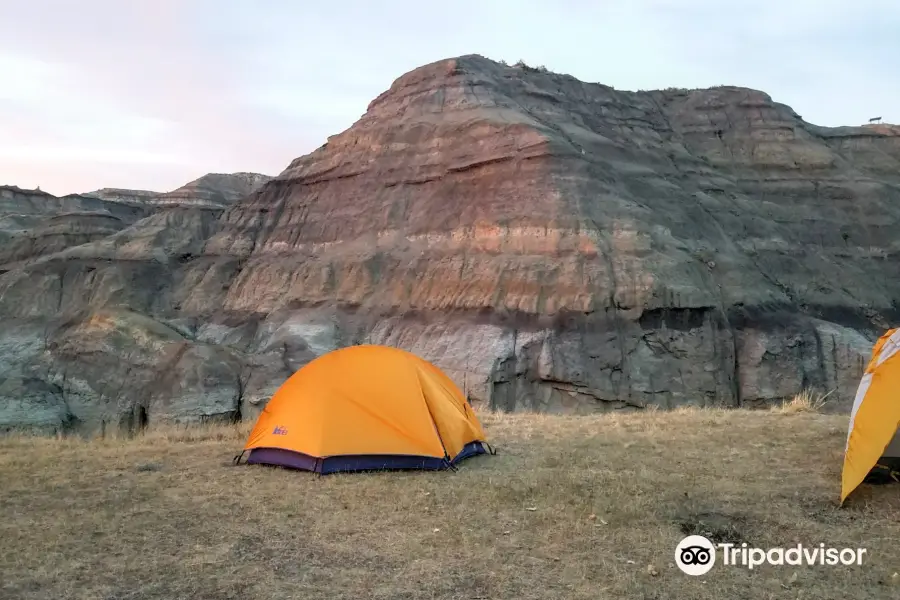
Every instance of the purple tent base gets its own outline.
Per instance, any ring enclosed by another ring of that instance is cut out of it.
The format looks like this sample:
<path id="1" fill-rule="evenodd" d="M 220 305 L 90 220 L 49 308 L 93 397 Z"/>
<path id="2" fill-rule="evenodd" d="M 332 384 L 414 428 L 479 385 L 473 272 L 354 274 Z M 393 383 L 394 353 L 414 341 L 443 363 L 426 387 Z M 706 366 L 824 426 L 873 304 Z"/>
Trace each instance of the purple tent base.
<path id="1" fill-rule="evenodd" d="M 343 472 L 385 470 L 441 470 L 449 468 L 467 458 L 488 452 L 481 441 L 475 441 L 467 444 L 457 456 L 448 461 L 442 458 L 405 455 L 343 455 L 319 458 L 286 449 L 266 447 L 251 449 L 247 459 L 247 464 L 261 464 L 309 471 L 321 474 Z"/>

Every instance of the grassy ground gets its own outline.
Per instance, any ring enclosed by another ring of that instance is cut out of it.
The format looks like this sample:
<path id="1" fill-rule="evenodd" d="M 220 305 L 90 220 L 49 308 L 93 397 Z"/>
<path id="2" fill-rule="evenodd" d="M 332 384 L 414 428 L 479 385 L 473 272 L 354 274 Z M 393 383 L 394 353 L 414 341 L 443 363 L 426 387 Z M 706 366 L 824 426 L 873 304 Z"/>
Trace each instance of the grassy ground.
<path id="1" fill-rule="evenodd" d="M 576 418 L 484 415 L 482 419 L 499 454 L 464 461 L 459 472 L 354 474 L 323 476 L 255 466 L 231 467 L 231 458 L 240 451 L 247 427 L 151 432 L 139 439 L 84 441 L 13 438 L 0 441 L 0 597 L 14 599 L 197 599 L 430 598 L 469 599 L 634 598 L 639 599 L 900 598 L 900 534 L 900 486 L 862 487 L 843 510 L 836 507 L 847 418 L 810 412 L 678 411 Z M 796 545 L 865 547 L 868 552 L 863 565 L 738 568 L 717 565 L 704 577 L 689 577 L 674 567 L 674 548 L 686 532 L 764 547 Z"/>

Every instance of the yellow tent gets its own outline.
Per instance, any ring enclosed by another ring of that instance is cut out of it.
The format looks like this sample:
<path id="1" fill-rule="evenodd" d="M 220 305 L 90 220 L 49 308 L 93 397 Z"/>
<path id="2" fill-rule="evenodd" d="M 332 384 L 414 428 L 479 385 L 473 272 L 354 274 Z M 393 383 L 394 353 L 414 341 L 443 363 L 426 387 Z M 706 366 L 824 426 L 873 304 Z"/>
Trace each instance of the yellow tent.
<path id="1" fill-rule="evenodd" d="M 841 504 L 867 478 L 874 468 L 881 469 L 897 479 L 896 469 L 900 469 L 900 391 L 900 329 L 894 328 L 883 335 L 875 344 L 871 358 L 860 383 L 851 413 L 845 452 L 842 477 Z"/>
<path id="2" fill-rule="evenodd" d="M 386 346 L 362 345 L 343 348 L 318 357 L 288 378 L 266 405 L 248 439 L 243 452 L 249 451 L 248 463 L 278 465 L 322 473 L 383 469 L 435 469 L 450 468 L 462 459 L 491 450 L 480 423 L 463 394 L 447 375 L 430 363 L 406 351 Z"/>

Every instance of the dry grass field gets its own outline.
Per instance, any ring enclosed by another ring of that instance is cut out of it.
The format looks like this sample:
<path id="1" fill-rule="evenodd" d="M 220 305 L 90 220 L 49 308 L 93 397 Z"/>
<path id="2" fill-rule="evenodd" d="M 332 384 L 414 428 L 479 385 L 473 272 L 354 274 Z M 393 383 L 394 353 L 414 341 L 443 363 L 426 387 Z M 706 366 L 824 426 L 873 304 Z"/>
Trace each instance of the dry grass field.
<path id="1" fill-rule="evenodd" d="M 527 415 L 482 415 L 482 421 L 499 454 L 466 460 L 457 472 L 372 473 L 323 476 L 265 467 L 230 464 L 250 427 L 153 431 L 132 440 L 64 440 L 9 437 L 0 441 L 0 599 L 52 599 L 411 599 L 767 599 L 771 598 L 844 599 L 900 598 L 900 541 L 900 485 L 862 487 L 843 509 L 836 507 L 847 417 L 817 414 L 801 407 L 780 411 L 729 411 L 691 410 L 574 418 Z M 717 564 L 709 574 L 692 578 L 674 567 L 674 547 L 687 534 L 699 531 L 719 540 L 768 547 L 796 545 L 867 548 L 862 566 L 765 566 L 751 570 Z"/>

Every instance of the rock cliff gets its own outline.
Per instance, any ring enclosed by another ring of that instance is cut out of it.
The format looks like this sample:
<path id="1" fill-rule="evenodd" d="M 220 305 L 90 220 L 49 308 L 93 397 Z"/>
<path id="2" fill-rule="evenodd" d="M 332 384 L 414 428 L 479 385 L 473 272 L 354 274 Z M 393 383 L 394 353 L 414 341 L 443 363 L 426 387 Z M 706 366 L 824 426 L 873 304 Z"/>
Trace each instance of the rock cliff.
<path id="1" fill-rule="evenodd" d="M 175 190 L 164 193 L 141 190 L 128 190 L 104 188 L 85 195 L 115 202 L 145 206 L 201 206 L 215 208 L 223 208 L 254 191 L 270 180 L 270 176 L 254 173 L 243 172 L 228 174 L 210 173 Z"/>
<path id="2" fill-rule="evenodd" d="M 758 406 L 781 400 L 811 386 L 829 392 L 835 410 L 846 410 L 875 337 L 897 319 L 900 296 L 895 228 L 900 214 L 900 128 L 889 126 L 828 129 L 812 125 L 762 92 L 743 88 L 627 92 L 557 74 L 466 56 L 425 65 L 395 80 L 358 122 L 256 189 L 153 208 L 43 250 L 11 253 L 0 279 L 0 426 L 89 431 L 111 427 L 133 429 L 151 421 L 253 418 L 289 373 L 325 351 L 353 343 L 382 343 L 408 348 L 444 368 L 476 403 L 503 410 L 585 412 L 685 405 Z"/>
<path id="3" fill-rule="evenodd" d="M 95 197 L 78 195 L 59 197 L 37 190 L 26 190 L 12 186 L 0 186 L 0 272 L 8 270 L 17 262 L 43 255 L 49 255 L 61 250 L 103 238 L 120 230 L 146 215 L 147 211 L 139 206 L 105 201 Z"/>

